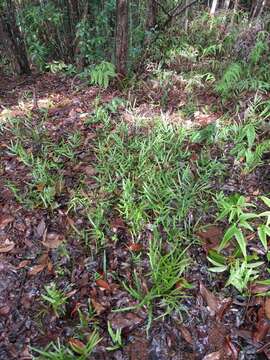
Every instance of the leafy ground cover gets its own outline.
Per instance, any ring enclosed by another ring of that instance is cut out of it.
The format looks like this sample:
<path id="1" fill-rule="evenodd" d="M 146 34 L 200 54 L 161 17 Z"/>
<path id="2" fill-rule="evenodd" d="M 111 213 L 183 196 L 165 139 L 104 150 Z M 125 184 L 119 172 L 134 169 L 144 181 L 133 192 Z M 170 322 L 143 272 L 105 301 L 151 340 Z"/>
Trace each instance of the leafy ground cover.
<path id="1" fill-rule="evenodd" d="M 154 64 L 155 54 L 150 54 L 154 66 L 146 80 L 129 83 L 114 84 L 103 90 L 99 87 L 86 85 L 82 80 L 51 73 L 18 79 L 2 78 L 2 85 L 5 90 L 1 99 L 0 146 L 0 203 L 0 359 L 6 359 L 182 359 L 264 359 L 270 357 L 269 340 L 270 318 L 269 243 L 270 229 L 269 112 L 270 102 L 265 71 L 254 72 L 266 54 L 261 35 L 253 47 L 249 63 L 239 63 L 234 59 L 217 71 L 205 72 L 206 67 L 213 69 L 231 43 L 230 35 L 223 36 L 224 47 L 199 43 L 204 38 L 200 32 L 200 39 L 192 39 L 193 45 L 186 43 L 179 49 L 172 43 L 161 67 Z M 175 70 L 180 59 L 183 70 L 183 58 L 187 67 L 183 73 Z M 199 65 L 204 61 L 204 74 Z M 195 21 L 193 36 L 197 34 Z"/>

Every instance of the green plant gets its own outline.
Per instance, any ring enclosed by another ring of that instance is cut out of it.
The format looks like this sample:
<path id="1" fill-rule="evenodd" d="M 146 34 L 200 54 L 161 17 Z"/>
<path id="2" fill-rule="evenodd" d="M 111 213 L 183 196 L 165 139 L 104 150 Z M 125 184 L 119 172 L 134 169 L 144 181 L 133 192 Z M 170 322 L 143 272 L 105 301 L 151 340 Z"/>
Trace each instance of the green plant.
<path id="1" fill-rule="evenodd" d="M 226 282 L 226 286 L 232 285 L 233 286 L 241 293 L 246 289 L 247 289 L 249 283 L 253 282 L 257 279 L 259 275 L 259 271 L 255 269 L 263 264 L 263 262 L 249 263 L 245 261 L 241 262 L 238 258 L 234 264 L 230 266 L 230 273 L 228 281 Z"/>
<path id="2" fill-rule="evenodd" d="M 240 248 L 242 253 L 245 258 L 247 257 L 246 245 L 246 241 L 243 233 L 242 228 L 247 229 L 253 231 L 253 228 L 248 221 L 257 217 L 257 215 L 253 213 L 244 213 L 244 210 L 250 207 L 254 207 L 254 205 L 247 203 L 245 197 L 238 194 L 233 195 L 229 197 L 225 197 L 222 193 L 218 195 L 217 200 L 218 207 L 220 208 L 220 214 L 218 220 L 228 217 L 228 220 L 231 225 L 226 231 L 222 240 L 219 246 L 219 251 L 226 247 L 228 243 L 231 239 L 235 238 Z"/>
<path id="3" fill-rule="evenodd" d="M 78 360 L 88 360 L 93 351 L 99 342 L 102 340 L 96 330 L 94 330 L 89 336 L 86 344 L 85 345 L 80 341 L 78 346 L 78 343 L 73 341 L 74 342 L 69 342 L 70 346 L 74 353 L 79 355 L 78 358 Z"/>
<path id="4" fill-rule="evenodd" d="M 212 250 L 207 258 L 208 260 L 214 267 L 207 268 L 210 271 L 216 273 L 221 273 L 227 271 L 229 272 L 229 277 L 227 281 L 225 286 L 233 285 L 241 294 L 248 288 L 248 284 L 253 282 L 259 275 L 259 270 L 256 269 L 264 264 L 264 261 L 250 262 L 254 259 L 251 255 L 248 260 L 248 261 L 233 257 L 227 258 L 216 252 Z"/>
<path id="5" fill-rule="evenodd" d="M 240 63 L 235 63 L 237 62 L 230 64 L 226 70 L 225 71 L 221 79 L 216 85 L 216 91 L 221 94 L 225 98 L 231 95 L 231 93 L 234 89 L 236 84 L 238 83 L 241 78 L 243 74 L 243 65 Z"/>
<path id="6" fill-rule="evenodd" d="M 133 280 L 134 286 L 129 286 L 125 283 L 123 283 L 124 288 L 129 292 L 131 296 L 137 300 L 139 304 L 134 308 L 145 306 L 148 311 L 148 324 L 147 328 L 149 328 L 153 319 L 153 310 L 154 304 L 158 305 L 164 311 L 161 317 L 164 317 L 173 311 L 180 310 L 179 303 L 180 299 L 186 296 L 186 290 L 191 287 L 182 276 L 188 265 L 189 261 L 185 255 L 185 250 L 180 252 L 177 245 L 168 253 L 161 254 L 161 243 L 155 240 L 151 242 L 149 253 L 150 270 L 148 275 L 151 285 L 151 287 L 145 291 L 142 286 L 141 280 L 136 272 L 134 270 Z M 123 309 L 121 311 L 130 310 L 134 306 L 129 308 Z"/>
<path id="7" fill-rule="evenodd" d="M 266 252 L 268 250 L 268 246 L 267 237 L 270 237 L 270 212 L 269 210 L 257 215 L 260 217 L 265 217 L 267 218 L 266 223 L 258 226 L 258 230 L 257 228 L 259 238 Z M 270 199 L 264 196 L 260 196 L 261 199 L 270 210 Z"/>
<path id="8" fill-rule="evenodd" d="M 56 344 L 52 343 L 51 343 L 43 350 L 38 349 L 36 348 L 32 348 L 32 352 L 39 354 L 39 356 L 34 358 L 37 360 L 47 360 L 45 359 L 52 360 L 74 360 L 74 355 L 72 351 L 67 347 L 61 344 L 59 339 L 58 339 Z"/>
<path id="9" fill-rule="evenodd" d="M 89 73 L 90 77 L 90 80 L 91 84 L 97 85 L 101 87 L 106 89 L 108 86 L 110 81 L 115 78 L 116 74 L 114 65 L 111 63 L 104 61 L 90 69 Z"/>
<path id="10" fill-rule="evenodd" d="M 42 294 L 42 299 L 46 301 L 52 308 L 54 312 L 57 317 L 64 314 L 65 312 L 65 305 L 67 301 L 67 298 L 63 292 L 57 288 L 55 283 L 51 283 L 50 285 L 45 286 L 45 294 Z"/>
<path id="11" fill-rule="evenodd" d="M 122 331 L 121 329 L 116 329 L 116 331 L 113 330 L 109 321 L 108 320 L 107 325 L 108 332 L 111 338 L 113 345 L 113 346 L 105 348 L 109 351 L 113 351 L 118 349 L 122 347 L 123 346 L 122 339 L 121 335 Z"/>
<path id="12" fill-rule="evenodd" d="M 59 338 L 56 344 L 51 343 L 43 350 L 35 348 L 31 349 L 40 356 L 34 358 L 37 360 L 75 360 L 73 359 L 82 360 L 88 360 L 93 351 L 100 341 L 102 340 L 96 330 L 89 335 L 86 345 L 81 341 L 77 341 L 75 338 L 69 341 L 69 347 L 61 344 Z"/>

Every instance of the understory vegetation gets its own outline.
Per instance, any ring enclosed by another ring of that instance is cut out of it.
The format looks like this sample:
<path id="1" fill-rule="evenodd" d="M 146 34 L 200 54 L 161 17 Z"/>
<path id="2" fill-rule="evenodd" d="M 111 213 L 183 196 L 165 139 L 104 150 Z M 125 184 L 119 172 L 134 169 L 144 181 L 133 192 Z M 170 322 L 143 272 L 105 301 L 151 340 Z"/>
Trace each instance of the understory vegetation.
<path id="1" fill-rule="evenodd" d="M 99 14 L 91 24 L 84 15 L 76 25 L 67 23 L 65 16 L 52 1 L 38 7 L 28 3 L 19 14 L 32 67 L 40 72 L 39 82 L 18 84 L 4 95 L 0 121 L 0 203 L 0 264 L 10 264 L 12 271 L 22 278 L 18 312 L 25 312 L 30 325 L 26 330 L 28 339 L 19 340 L 15 351 L 6 339 L 0 347 L 0 358 L 7 359 L 10 354 L 26 353 L 24 359 L 182 359 L 246 359 L 269 358 L 270 230 L 270 55 L 269 18 L 267 12 L 251 20 L 246 11 L 237 9 L 222 9 L 214 16 L 199 8 L 190 13 L 187 30 L 178 21 L 160 33 L 157 26 L 145 33 L 141 22 L 133 16 L 127 71 L 125 76 L 120 75 L 111 52 L 107 51 L 113 36 L 114 22 L 105 21 L 114 8 L 114 1 L 108 1 L 100 13 L 98 3 L 93 14 Z M 13 305 L 10 285 L 3 285 L 3 295 L 0 299 L 0 325 L 12 329 L 15 316 L 3 301 Z M 70 25 L 75 32 L 76 44 L 69 47 L 64 31 Z M 6 54 L 0 61 L 7 78 L 12 70 Z M 208 329 L 205 337 L 197 330 L 200 326 Z M 169 335 L 178 328 L 177 336 L 165 342 Z M 54 35 L 49 39 L 45 38 L 49 29 Z M 218 335 L 209 335 L 216 325 Z M 166 14 L 161 13 L 160 22 L 166 21 Z M 12 274 L 4 277 L 12 284 Z M 133 355 L 137 345 L 143 350 Z"/>

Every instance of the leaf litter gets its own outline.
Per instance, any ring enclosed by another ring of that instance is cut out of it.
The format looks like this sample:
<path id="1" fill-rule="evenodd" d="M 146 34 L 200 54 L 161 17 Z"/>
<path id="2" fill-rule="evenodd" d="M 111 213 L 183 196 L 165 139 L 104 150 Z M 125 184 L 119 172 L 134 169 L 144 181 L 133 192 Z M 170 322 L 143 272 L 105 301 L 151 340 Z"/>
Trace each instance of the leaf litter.
<path id="1" fill-rule="evenodd" d="M 84 334 L 89 334 L 89 330 L 83 326 L 83 318 L 89 324 L 99 324 L 103 340 L 97 345 L 93 355 L 95 359 L 129 359 L 133 360 L 160 359 L 199 359 L 208 360 L 231 359 L 245 359 L 270 358 L 270 336 L 269 332 L 270 308 L 269 299 L 258 301 L 255 295 L 269 291 L 269 285 L 254 283 L 250 284 L 251 299 L 244 299 L 224 288 L 218 280 L 209 276 L 206 257 L 209 251 L 217 248 L 224 233 L 223 225 L 210 225 L 195 233 L 201 243 L 201 250 L 192 246 L 187 250 L 194 262 L 194 267 L 186 276 L 194 286 L 182 303 L 184 310 L 180 318 L 176 315 L 163 318 L 157 309 L 154 320 L 147 332 L 148 311 L 146 307 L 136 308 L 137 303 L 122 286 L 125 281 L 132 282 L 136 256 L 141 256 L 138 268 L 141 279 L 149 272 L 149 264 L 145 250 L 149 247 L 150 238 L 146 237 L 135 243 L 128 224 L 117 214 L 109 214 L 110 235 L 115 236 L 117 241 L 111 242 L 100 258 L 93 258 L 75 237 L 86 224 L 79 204 L 77 215 L 71 215 L 60 207 L 67 202 L 69 187 L 58 198 L 54 208 L 47 211 L 38 207 L 32 210 L 19 207 L 1 179 L 1 190 L 0 200 L 6 210 L 0 214 L 0 352 L 3 359 L 30 359 L 29 346 L 42 347 L 60 338 L 79 350 L 85 349 L 85 342 L 76 337 L 79 322 Z M 74 165 L 67 161 L 65 172 L 65 182 L 75 188 L 76 182 L 76 173 L 85 173 L 86 180 L 94 189 L 97 170 L 90 162 L 95 158 L 86 155 L 85 148 L 91 146 L 93 140 L 98 137 L 99 125 L 93 124 L 90 132 L 81 121 L 93 112 L 93 101 L 98 93 L 104 101 L 121 95 L 117 90 L 112 94 L 109 89 L 100 94 L 97 88 L 82 89 L 79 95 L 71 92 L 69 82 L 59 85 L 56 77 L 45 73 L 38 83 L 47 84 L 46 89 L 53 92 L 59 88 L 59 96 L 51 95 L 55 106 L 48 110 L 47 129 L 55 141 L 72 129 L 84 133 L 80 154 L 80 163 Z M 45 308 L 41 300 L 45 284 L 55 282 L 68 299 L 67 313 L 63 319 L 57 319 L 49 309 Z M 222 186 L 227 191 L 237 190 L 254 196 L 265 191 L 265 185 L 256 174 L 245 179 L 233 174 Z M 9 156 L 4 155 L 1 159 L 1 167 L 5 168 L 4 176 L 7 181 L 16 179 L 24 188 L 25 167 Z M 109 354 L 105 349 L 112 341 L 107 330 L 108 320 L 114 330 L 122 330 L 123 347 Z M 192 171 L 196 174 L 196 165 L 202 149 L 200 144 L 190 144 Z M 196 112 L 196 119 L 204 125 L 216 121 L 216 115 L 208 116 Z M 16 107 L 16 99 L 6 99 L 5 103 L 13 106 L 13 116 L 25 116 Z M 148 295 L 151 285 L 142 279 L 143 292 Z M 1 135 L 0 142 L 1 148 L 5 148 L 9 140 Z M 41 194 L 45 188 L 39 184 L 37 189 Z M 205 224 L 214 223 L 206 215 Z M 18 92 L 27 90 L 27 84 L 25 88 L 17 87 Z M 35 122 L 40 114 L 32 113 Z M 45 96 L 45 91 L 39 88 L 38 93 Z M 121 308 L 128 308 L 123 312 L 116 312 Z M 110 274 L 116 270 L 117 276 Z"/>

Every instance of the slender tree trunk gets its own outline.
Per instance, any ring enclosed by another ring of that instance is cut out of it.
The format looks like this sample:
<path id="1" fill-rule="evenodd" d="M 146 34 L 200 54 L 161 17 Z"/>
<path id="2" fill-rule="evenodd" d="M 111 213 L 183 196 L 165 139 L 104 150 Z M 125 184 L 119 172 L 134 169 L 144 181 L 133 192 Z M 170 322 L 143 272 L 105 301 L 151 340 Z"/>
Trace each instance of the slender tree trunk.
<path id="1" fill-rule="evenodd" d="M 185 12 L 185 30 L 187 33 L 188 29 L 188 16 L 189 12 L 188 5 L 189 0 L 185 0 L 186 9 Z"/>
<path id="2" fill-rule="evenodd" d="M 19 27 L 16 21 L 16 12 L 15 5 L 12 0 L 7 0 L 6 10 L 5 13 L 0 14 L 0 19 L 2 26 L 3 31 L 6 35 L 9 40 L 11 47 L 12 52 L 18 64 L 20 74 L 21 73 L 28 74 L 31 72 L 29 63 L 25 44 L 23 36 Z"/>
<path id="3" fill-rule="evenodd" d="M 224 9 L 227 10 L 229 9 L 230 5 L 230 0 L 225 0 L 224 5 Z"/>
<path id="4" fill-rule="evenodd" d="M 213 0 L 212 3 L 211 10 L 210 11 L 210 15 L 214 16 L 215 14 L 218 3 L 218 0 Z"/>
<path id="5" fill-rule="evenodd" d="M 233 12 L 231 20 L 230 26 L 233 26 L 235 17 L 238 10 L 239 0 L 234 0 L 234 5 Z"/>
<path id="6" fill-rule="evenodd" d="M 115 48 L 116 70 L 120 75 L 125 76 L 127 72 L 128 48 L 128 36 L 129 24 L 128 20 L 129 8 L 129 0 L 117 0 L 117 8 L 116 33 L 115 40 L 116 44 Z"/>
<path id="7" fill-rule="evenodd" d="M 155 0 L 148 0 L 148 9 L 147 14 L 146 23 L 145 27 L 147 31 L 149 31 L 155 27 L 157 23 L 157 11 L 158 9 L 157 4 Z"/>

